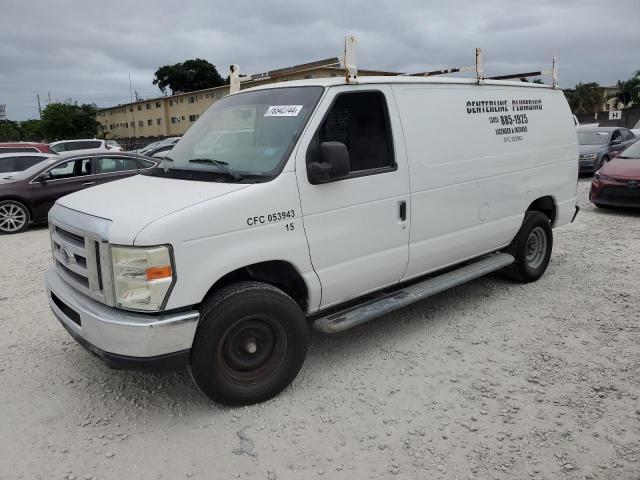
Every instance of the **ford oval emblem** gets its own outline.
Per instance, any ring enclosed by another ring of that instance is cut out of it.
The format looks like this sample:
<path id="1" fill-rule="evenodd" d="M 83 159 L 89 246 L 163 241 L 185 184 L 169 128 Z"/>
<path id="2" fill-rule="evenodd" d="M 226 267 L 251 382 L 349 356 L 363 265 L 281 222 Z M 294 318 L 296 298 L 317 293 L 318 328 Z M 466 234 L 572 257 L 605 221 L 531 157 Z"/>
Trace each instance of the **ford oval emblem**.
<path id="1" fill-rule="evenodd" d="M 60 246 L 60 253 L 63 263 L 68 264 L 75 263 L 75 258 L 73 254 L 66 247 Z"/>

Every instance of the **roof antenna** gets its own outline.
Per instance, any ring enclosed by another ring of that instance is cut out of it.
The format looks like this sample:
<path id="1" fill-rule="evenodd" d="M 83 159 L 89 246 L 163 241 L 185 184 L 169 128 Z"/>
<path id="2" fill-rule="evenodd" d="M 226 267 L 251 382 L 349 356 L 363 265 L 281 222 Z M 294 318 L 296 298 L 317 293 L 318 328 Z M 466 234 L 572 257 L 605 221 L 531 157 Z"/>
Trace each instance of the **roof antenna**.
<path id="1" fill-rule="evenodd" d="M 558 57 L 553 57 L 552 70 L 552 88 L 555 88 L 553 89 L 559 88 L 558 73 Z"/>
<path id="2" fill-rule="evenodd" d="M 482 48 L 475 48 L 475 60 L 476 80 L 479 85 L 483 83 L 484 79 L 483 61 Z"/>
<path id="3" fill-rule="evenodd" d="M 357 67 L 356 54 L 357 40 L 354 35 L 345 36 L 344 62 L 345 74 L 347 83 L 357 83 Z"/>
<path id="4" fill-rule="evenodd" d="M 240 70 L 238 64 L 231 64 L 230 67 L 230 72 L 229 76 L 230 80 L 230 85 L 229 94 L 236 93 L 240 91 Z"/>

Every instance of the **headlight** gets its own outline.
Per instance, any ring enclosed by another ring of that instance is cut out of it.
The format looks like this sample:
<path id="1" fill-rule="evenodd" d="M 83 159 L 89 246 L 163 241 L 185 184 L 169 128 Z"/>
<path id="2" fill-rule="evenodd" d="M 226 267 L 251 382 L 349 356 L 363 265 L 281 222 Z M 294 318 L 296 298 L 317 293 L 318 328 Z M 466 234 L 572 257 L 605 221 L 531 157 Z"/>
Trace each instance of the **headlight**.
<path id="1" fill-rule="evenodd" d="M 579 156 L 581 160 L 595 160 L 597 156 L 597 154 L 583 154 Z"/>
<path id="2" fill-rule="evenodd" d="M 594 176 L 595 179 L 598 180 L 617 181 L 616 179 L 602 174 L 598 172 L 596 172 Z"/>
<path id="3" fill-rule="evenodd" d="M 170 249 L 166 246 L 146 247 L 133 247 L 111 246 L 111 253 L 116 307 L 134 310 L 159 311 L 163 306 L 167 295 L 175 279 Z"/>

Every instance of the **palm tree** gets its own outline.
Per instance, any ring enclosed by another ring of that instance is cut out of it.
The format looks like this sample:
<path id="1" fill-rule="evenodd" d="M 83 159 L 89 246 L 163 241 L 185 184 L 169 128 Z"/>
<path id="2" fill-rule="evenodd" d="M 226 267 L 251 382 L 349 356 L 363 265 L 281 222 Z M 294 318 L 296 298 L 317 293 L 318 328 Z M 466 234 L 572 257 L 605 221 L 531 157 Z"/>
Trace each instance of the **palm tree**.
<path id="1" fill-rule="evenodd" d="M 614 107 L 623 109 L 628 107 L 640 105 L 640 69 L 632 77 L 625 81 L 618 81 L 617 84 L 618 91 L 608 98 L 617 100 Z"/>
<path id="2" fill-rule="evenodd" d="M 565 92 L 566 97 L 571 109 L 575 113 L 591 113 L 600 109 L 604 99 L 601 89 L 598 83 L 594 82 L 586 83 L 579 82 L 573 90 L 569 90 Z"/>

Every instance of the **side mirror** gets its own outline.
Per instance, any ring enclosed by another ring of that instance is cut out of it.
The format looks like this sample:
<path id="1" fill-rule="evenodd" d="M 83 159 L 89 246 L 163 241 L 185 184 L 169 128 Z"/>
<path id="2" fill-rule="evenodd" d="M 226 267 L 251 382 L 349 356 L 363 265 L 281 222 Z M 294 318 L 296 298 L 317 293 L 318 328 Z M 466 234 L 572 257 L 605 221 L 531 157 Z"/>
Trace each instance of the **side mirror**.
<path id="1" fill-rule="evenodd" d="M 350 163 L 349 154 L 346 145 L 340 142 L 324 142 L 320 144 L 320 154 L 321 162 L 312 162 L 308 164 L 308 175 L 309 179 L 312 184 L 319 184 L 346 177 L 350 174 Z"/>

